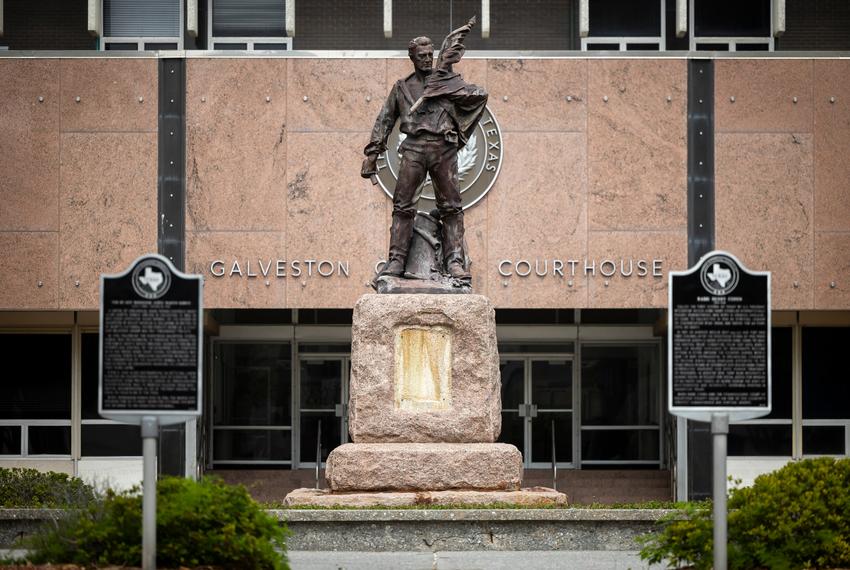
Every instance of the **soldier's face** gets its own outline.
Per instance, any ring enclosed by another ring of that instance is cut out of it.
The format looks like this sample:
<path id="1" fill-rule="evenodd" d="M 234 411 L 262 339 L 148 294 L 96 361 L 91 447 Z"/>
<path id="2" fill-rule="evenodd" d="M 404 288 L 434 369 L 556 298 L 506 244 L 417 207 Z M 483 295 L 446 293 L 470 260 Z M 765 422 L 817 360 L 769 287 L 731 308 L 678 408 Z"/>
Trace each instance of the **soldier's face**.
<path id="1" fill-rule="evenodd" d="M 433 45 L 417 45 L 414 50 L 413 54 L 411 56 L 415 69 L 418 71 L 426 73 L 430 73 L 433 63 Z"/>

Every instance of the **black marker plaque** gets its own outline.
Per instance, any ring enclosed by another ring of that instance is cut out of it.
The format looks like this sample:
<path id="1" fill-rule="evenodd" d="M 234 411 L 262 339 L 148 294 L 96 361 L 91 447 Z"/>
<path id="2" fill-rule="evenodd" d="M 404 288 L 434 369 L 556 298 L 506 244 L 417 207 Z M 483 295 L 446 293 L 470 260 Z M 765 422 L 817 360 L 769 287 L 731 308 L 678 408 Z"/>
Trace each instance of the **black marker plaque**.
<path id="1" fill-rule="evenodd" d="M 698 412 L 739 411 L 751 418 L 770 412 L 770 275 L 765 272 L 748 272 L 732 255 L 722 252 L 712 252 L 704 257 L 695 267 L 686 272 L 670 272 L 669 347 L 669 404 L 671 413 L 694 411 Z"/>
<path id="2" fill-rule="evenodd" d="M 201 277 L 182 274 L 161 255 L 150 255 L 139 258 L 124 274 L 102 277 L 101 308 L 101 365 L 100 410 L 102 415 L 127 414 L 132 416 L 172 414 L 188 416 L 200 414 L 201 320 Z"/>

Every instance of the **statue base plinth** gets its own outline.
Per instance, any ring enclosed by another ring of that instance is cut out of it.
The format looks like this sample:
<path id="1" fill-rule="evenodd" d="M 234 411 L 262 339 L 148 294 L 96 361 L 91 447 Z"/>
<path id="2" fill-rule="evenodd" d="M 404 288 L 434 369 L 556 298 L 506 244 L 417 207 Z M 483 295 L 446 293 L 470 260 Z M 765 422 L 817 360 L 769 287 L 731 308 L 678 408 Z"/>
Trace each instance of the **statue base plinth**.
<path id="1" fill-rule="evenodd" d="M 439 491 L 456 489 L 484 491 L 489 490 L 511 491 L 520 489 L 523 472 L 521 453 L 515 446 L 503 443 L 348 443 L 335 448 L 327 459 L 326 477 L 328 486 L 334 492 Z"/>
<path id="2" fill-rule="evenodd" d="M 438 280 L 434 279 L 428 279 L 408 278 L 386 275 L 377 277 L 372 283 L 373 288 L 380 294 L 472 294 L 472 287 L 469 281 L 447 277 L 443 277 Z"/>

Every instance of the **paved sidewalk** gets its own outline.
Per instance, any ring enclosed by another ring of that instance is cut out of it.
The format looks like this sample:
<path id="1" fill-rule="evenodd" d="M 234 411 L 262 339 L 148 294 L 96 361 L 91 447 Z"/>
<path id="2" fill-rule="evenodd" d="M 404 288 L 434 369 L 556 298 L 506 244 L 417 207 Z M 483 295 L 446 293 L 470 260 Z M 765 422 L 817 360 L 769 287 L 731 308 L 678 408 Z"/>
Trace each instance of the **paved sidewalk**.
<path id="1" fill-rule="evenodd" d="M 294 551 L 289 553 L 292 570 L 487 570 L 514 570 L 518 569 L 533 570 L 645 570 L 650 567 L 641 560 L 636 551 L 467 551 L 430 553 L 426 552 L 336 552 Z"/>

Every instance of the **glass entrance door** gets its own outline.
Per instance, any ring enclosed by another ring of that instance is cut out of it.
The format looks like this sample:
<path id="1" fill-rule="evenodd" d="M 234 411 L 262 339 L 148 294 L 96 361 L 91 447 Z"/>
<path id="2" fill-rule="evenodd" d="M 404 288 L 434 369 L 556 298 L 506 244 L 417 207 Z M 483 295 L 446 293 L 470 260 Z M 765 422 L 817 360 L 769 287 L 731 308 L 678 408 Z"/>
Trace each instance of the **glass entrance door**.
<path id="1" fill-rule="evenodd" d="M 299 467 L 315 467 L 317 452 L 321 454 L 321 461 L 325 462 L 330 451 L 339 445 L 348 441 L 347 403 L 348 399 L 348 382 L 350 367 L 350 359 L 348 355 L 330 354 L 301 354 L 299 358 L 299 428 L 298 433 Z"/>
<path id="2" fill-rule="evenodd" d="M 558 466 L 569 467 L 574 464 L 573 451 L 573 401 L 574 397 L 573 360 L 562 355 L 549 357 L 542 356 L 504 357 L 501 363 L 502 393 L 502 430 L 499 441 L 516 445 L 522 451 L 525 466 L 529 468 L 550 468 L 554 457 Z"/>
<path id="3" fill-rule="evenodd" d="M 291 349 L 289 343 L 260 341 L 222 341 L 215 342 L 213 347 L 214 365 L 212 388 L 212 428 L 211 441 L 212 463 L 214 467 L 241 465 L 291 465 L 291 435 L 292 425 L 291 402 Z"/>

